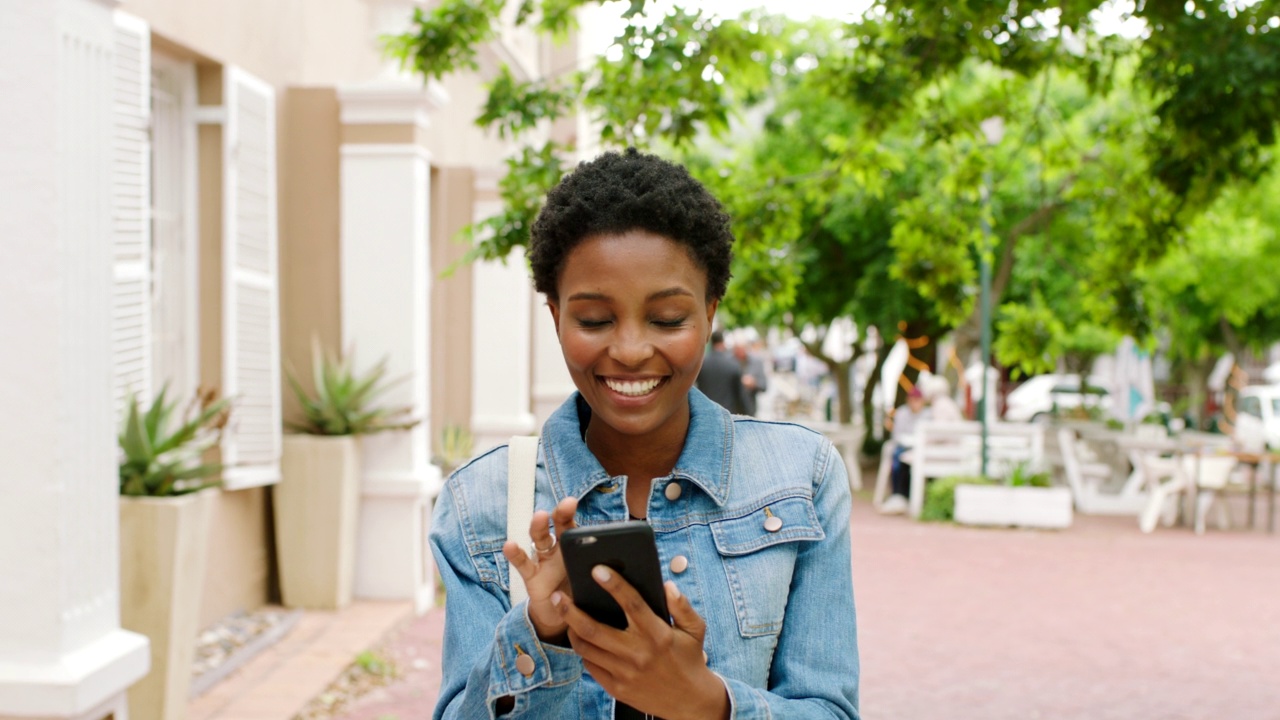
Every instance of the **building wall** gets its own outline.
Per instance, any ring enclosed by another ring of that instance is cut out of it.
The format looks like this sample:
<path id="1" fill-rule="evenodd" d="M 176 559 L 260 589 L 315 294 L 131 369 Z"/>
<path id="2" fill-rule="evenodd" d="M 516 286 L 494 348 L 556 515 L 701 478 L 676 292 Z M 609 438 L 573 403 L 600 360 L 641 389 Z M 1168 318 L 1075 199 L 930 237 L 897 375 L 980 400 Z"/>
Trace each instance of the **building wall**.
<path id="1" fill-rule="evenodd" d="M 474 198 L 474 171 L 468 168 L 439 168 L 433 171 L 431 216 L 433 220 L 431 259 L 433 272 L 431 300 L 432 378 L 431 436 L 435 453 L 439 455 L 441 431 L 448 424 L 471 428 L 471 410 L 472 356 L 470 330 L 472 323 L 472 272 L 469 265 L 460 266 L 446 277 L 441 272 L 458 262 L 466 252 L 468 246 L 456 240 L 458 232 L 471 221 Z"/>
<path id="2" fill-rule="evenodd" d="M 374 0 L 229 0 L 190 2 L 167 0 L 123 0 L 119 9 L 147 21 L 153 32 L 153 46 L 172 57 L 196 62 L 199 105 L 219 105 L 223 65 L 237 65 L 276 88 L 278 166 L 281 357 L 308 388 L 313 336 L 326 348 L 338 348 L 342 335 L 340 285 L 340 147 L 345 142 L 423 143 L 430 153 L 433 172 L 431 224 L 431 441 L 436 444 L 445 423 L 471 426 L 471 279 L 467 267 L 446 278 L 439 274 L 466 250 L 452 239 L 473 216 L 474 168 L 498 168 L 511 146 L 473 125 L 485 97 L 482 78 L 504 61 L 516 60 L 526 71 L 539 62 L 573 63 L 562 50 L 556 55 L 519 34 L 507 34 L 507 43 L 483 51 L 479 73 L 458 74 L 441 83 L 450 101 L 430 117 L 429 125 L 404 138 L 405 126 L 341 125 L 336 89 L 380 77 L 388 68 L 375 39 L 378 29 Z M 214 510 L 205 595 L 199 615 L 204 626 L 234 611 L 253 609 L 268 601 L 274 585 L 268 488 L 224 491 Z M 222 375 L 221 280 L 221 127 L 201 124 L 197 133 L 200 255 L 200 383 L 206 387 L 219 387 Z M 285 418 L 296 417 L 297 404 L 287 384 L 282 388 Z"/>
<path id="3" fill-rule="evenodd" d="M 154 32 L 216 61 L 236 63 L 274 86 L 336 84 L 358 81 L 376 75 L 381 60 L 374 54 L 369 33 L 361 31 L 370 23 L 370 3 L 354 0 L 226 0 L 196 2 L 176 2 L 172 0 L 124 0 L 119 9 L 147 20 Z"/>
<path id="4" fill-rule="evenodd" d="M 288 88 L 280 98 L 280 246 L 282 335 L 282 354 L 305 387 L 310 388 L 312 343 L 314 337 L 323 348 L 336 349 L 340 345 L 339 188 L 339 149 L 342 138 L 338 100 L 333 87 L 299 88 Z M 297 418 L 298 406 L 292 392 L 285 388 L 285 418 Z"/>

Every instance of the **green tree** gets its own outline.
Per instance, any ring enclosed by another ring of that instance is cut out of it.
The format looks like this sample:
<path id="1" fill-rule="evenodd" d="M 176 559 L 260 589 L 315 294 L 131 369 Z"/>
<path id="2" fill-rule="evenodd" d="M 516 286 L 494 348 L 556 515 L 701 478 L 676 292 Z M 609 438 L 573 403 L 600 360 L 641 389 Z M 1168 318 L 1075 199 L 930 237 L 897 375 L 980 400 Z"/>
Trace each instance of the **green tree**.
<path id="1" fill-rule="evenodd" d="M 1189 226 L 1185 240 L 1159 261 L 1139 273 L 1153 314 L 1160 326 L 1167 329 L 1165 341 L 1175 374 L 1192 392 L 1192 407 L 1202 407 L 1205 380 L 1219 357 L 1226 351 L 1241 359 L 1249 351 L 1259 352 L 1280 339 L 1280 278 L 1270 271 L 1280 254 L 1280 171 L 1273 171 L 1254 187 L 1229 189 Z"/>
<path id="2" fill-rule="evenodd" d="M 865 15 L 844 24 L 800 24 L 756 13 L 726 20 L 678 6 L 661 17 L 646 17 L 646 0 L 632 0 L 612 55 L 562 75 L 525 82 L 499 71 L 478 122 L 504 136 L 522 137 L 542 121 L 581 111 L 598 125 L 605 144 L 653 145 L 683 152 L 700 139 L 725 137 L 737 110 L 768 99 L 770 124 L 756 152 L 701 148 L 710 159 L 701 170 L 738 214 L 740 234 L 732 310 L 743 318 L 821 324 L 839 315 L 861 318 L 860 327 L 885 327 L 887 314 L 956 328 L 961 354 L 977 342 L 976 271 L 981 252 L 991 254 L 1005 361 L 1036 371 L 1059 351 L 1082 361 L 1123 330 L 1144 339 L 1152 333 L 1152 287 L 1141 270 L 1156 266 L 1225 187 L 1255 181 L 1268 165 L 1280 106 L 1280 0 L 1206 4 L 1139 1 L 1130 14 L 1148 26 L 1144 37 L 1131 39 L 1099 33 L 1101 0 L 952 2 L 880 0 Z M 392 41 L 391 48 L 422 74 L 437 77 L 475 63 L 476 48 L 494 36 L 501 0 L 446 0 L 416 14 L 413 31 Z M 500 257 L 524 241 L 543 194 L 564 173 L 571 148 L 531 141 L 511 159 L 500 189 L 507 209 L 487 222 L 472 256 Z M 592 0 L 523 0 L 516 21 L 560 37 L 573 27 L 574 10 Z M 1005 117 L 1008 130 L 1000 144 L 990 148 L 977 129 L 983 118 Z M 1050 259 L 1069 270 L 1059 278 L 1036 268 Z M 984 214 L 994 230 L 990 248 L 979 229 Z M 925 309 L 906 307 L 923 297 Z"/>

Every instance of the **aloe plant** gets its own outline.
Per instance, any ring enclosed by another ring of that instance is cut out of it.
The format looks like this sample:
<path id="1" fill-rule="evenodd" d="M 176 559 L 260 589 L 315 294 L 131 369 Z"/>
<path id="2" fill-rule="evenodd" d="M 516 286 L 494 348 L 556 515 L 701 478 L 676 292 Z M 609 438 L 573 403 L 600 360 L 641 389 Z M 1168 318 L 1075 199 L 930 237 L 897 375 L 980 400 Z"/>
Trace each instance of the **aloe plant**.
<path id="1" fill-rule="evenodd" d="M 139 399 L 133 395 L 129 397 L 124 422 L 118 438 L 122 458 L 119 467 L 120 494 L 127 496 L 148 496 L 161 497 L 183 495 L 218 485 L 219 481 L 211 478 L 221 473 L 222 465 L 202 462 L 203 453 L 218 443 L 229 416 L 231 404 L 230 398 L 217 399 L 215 391 L 198 392 L 182 414 L 177 414 L 178 402 L 167 402 L 167 386 L 160 391 L 147 409 L 143 412 Z"/>
<path id="2" fill-rule="evenodd" d="M 453 423 L 447 423 L 440 433 L 440 454 L 433 459 L 446 473 L 450 473 L 471 456 L 474 442 L 472 434 L 465 428 Z"/>
<path id="3" fill-rule="evenodd" d="M 286 368 L 288 380 L 302 408 L 305 423 L 287 423 L 292 429 L 309 434 L 332 436 L 368 434 L 382 431 L 413 428 L 419 421 L 410 416 L 411 408 L 382 406 L 375 403 L 376 398 L 395 383 L 386 379 L 388 360 L 384 359 L 363 374 L 355 372 L 351 352 L 341 355 L 323 351 L 317 341 L 313 340 L 312 368 L 314 392 L 308 392 L 290 369 Z"/>

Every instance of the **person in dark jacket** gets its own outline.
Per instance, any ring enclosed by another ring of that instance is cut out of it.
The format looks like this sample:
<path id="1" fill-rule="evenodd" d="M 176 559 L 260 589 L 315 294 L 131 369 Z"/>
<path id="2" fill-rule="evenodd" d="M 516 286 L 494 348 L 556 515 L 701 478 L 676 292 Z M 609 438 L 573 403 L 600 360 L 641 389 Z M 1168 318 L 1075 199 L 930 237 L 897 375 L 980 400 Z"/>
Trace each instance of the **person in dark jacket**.
<path id="1" fill-rule="evenodd" d="M 714 401 L 734 414 L 747 414 L 749 403 L 748 392 L 743 383 L 741 367 L 737 361 L 727 350 L 723 333 L 717 330 L 712 333 L 711 340 L 712 349 L 706 355 L 696 381 L 697 388 Z"/>

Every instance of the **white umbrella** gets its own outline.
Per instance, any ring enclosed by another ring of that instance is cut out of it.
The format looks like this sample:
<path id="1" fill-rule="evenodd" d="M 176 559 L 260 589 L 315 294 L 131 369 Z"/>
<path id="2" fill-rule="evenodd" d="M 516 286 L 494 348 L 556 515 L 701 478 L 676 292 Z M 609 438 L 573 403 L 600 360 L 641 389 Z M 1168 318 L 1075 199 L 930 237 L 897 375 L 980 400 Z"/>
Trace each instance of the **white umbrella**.
<path id="1" fill-rule="evenodd" d="M 1263 379 L 1268 384 L 1280 384 L 1280 362 L 1276 362 L 1268 366 L 1263 373 Z"/>

